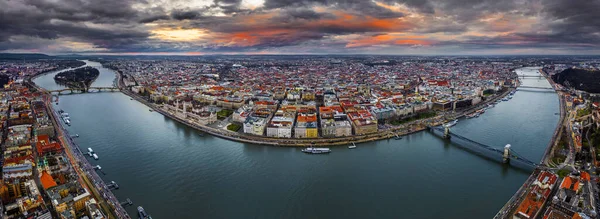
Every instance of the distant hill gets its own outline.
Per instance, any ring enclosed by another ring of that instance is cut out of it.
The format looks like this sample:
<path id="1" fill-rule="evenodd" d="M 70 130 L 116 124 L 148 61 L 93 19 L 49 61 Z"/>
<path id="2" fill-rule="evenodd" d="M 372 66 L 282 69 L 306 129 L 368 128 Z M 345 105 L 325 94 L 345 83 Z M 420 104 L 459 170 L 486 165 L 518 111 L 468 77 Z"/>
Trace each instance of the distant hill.
<path id="1" fill-rule="evenodd" d="M 552 78 L 555 82 L 567 87 L 592 93 L 600 93 L 600 71 L 595 71 L 583 69 L 570 68 L 552 76 Z"/>
<path id="2" fill-rule="evenodd" d="M 54 58 L 53 56 L 45 55 L 46 54 L 30 53 L 0 53 L 0 60 L 26 60 L 45 59 L 50 59 Z"/>

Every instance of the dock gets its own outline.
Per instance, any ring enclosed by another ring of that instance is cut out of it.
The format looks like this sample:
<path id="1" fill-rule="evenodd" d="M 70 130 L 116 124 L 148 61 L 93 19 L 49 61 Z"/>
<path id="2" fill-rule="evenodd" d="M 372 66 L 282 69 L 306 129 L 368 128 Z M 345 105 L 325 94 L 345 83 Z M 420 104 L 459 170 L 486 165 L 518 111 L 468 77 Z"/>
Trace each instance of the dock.
<path id="1" fill-rule="evenodd" d="M 106 174 L 102 169 L 100 165 L 97 165 L 92 168 L 100 172 L 104 175 L 106 175 Z"/>
<path id="2" fill-rule="evenodd" d="M 133 203 L 130 198 L 127 198 L 126 201 L 124 201 L 120 203 L 121 205 L 121 206 L 125 207 L 134 205 L 133 204 Z"/>
<path id="3" fill-rule="evenodd" d="M 119 189 L 119 185 L 114 181 L 112 181 L 108 183 L 107 186 L 108 188 L 112 190 Z"/>

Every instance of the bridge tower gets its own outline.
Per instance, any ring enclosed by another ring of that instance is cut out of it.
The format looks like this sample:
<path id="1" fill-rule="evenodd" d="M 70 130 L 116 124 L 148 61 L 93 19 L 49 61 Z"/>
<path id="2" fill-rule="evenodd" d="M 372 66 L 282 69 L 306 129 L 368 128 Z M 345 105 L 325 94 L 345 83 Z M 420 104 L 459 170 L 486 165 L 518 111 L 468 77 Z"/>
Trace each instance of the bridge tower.
<path id="1" fill-rule="evenodd" d="M 450 127 L 448 126 L 444 126 L 444 133 L 443 137 L 446 139 L 450 139 L 451 138 L 450 133 Z"/>
<path id="2" fill-rule="evenodd" d="M 504 163 L 509 163 L 510 159 L 510 150 L 511 146 L 512 145 L 508 144 L 504 147 L 503 160 Z"/>

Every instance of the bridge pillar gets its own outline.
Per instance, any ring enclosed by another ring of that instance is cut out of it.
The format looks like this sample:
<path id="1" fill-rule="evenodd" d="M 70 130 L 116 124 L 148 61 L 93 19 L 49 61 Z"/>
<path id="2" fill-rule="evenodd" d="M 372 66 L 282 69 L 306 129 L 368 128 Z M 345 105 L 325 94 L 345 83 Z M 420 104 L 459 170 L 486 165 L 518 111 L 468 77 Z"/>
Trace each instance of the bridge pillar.
<path id="1" fill-rule="evenodd" d="M 510 149 L 511 145 L 509 144 L 507 144 L 504 148 L 503 159 L 503 163 L 509 163 L 510 159 Z"/>
<path id="2" fill-rule="evenodd" d="M 451 138 L 450 133 L 450 128 L 448 126 L 444 126 L 444 133 L 443 137 L 446 139 L 450 139 Z"/>

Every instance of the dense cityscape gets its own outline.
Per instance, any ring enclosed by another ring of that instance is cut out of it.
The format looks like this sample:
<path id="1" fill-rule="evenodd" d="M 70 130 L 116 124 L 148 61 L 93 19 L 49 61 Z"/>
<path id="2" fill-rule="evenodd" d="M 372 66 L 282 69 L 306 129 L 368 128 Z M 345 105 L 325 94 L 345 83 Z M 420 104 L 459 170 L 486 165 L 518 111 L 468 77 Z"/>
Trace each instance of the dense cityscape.
<path id="1" fill-rule="evenodd" d="M 596 95 L 552 82 L 566 69 L 598 70 L 600 63 L 597 59 L 566 60 L 538 58 L 383 57 L 360 57 L 312 57 L 279 59 L 271 57 L 237 57 L 215 60 L 201 58 L 163 59 L 99 58 L 102 64 L 118 72 L 114 85 L 124 93 L 165 115 L 206 133 L 237 141 L 266 145 L 297 146 L 320 149 L 325 145 L 346 145 L 388 138 L 397 138 L 436 126 L 449 128 L 460 118 L 476 118 L 499 102 L 509 100 L 520 87 L 520 81 L 531 76 L 515 74 L 515 69 L 525 66 L 541 66 L 538 78 L 547 78 L 559 94 L 563 115 L 543 160 L 534 167 L 534 172 L 523 186 L 499 212 L 498 217 L 533 218 L 596 218 L 598 186 L 596 153 L 600 115 L 600 106 Z M 3 180 L 0 192 L 3 218 L 98 218 L 129 217 L 110 190 L 119 188 L 115 182 L 103 182 L 97 175 L 101 167 L 91 165 L 82 151 L 72 140 L 79 135 L 70 135 L 63 127 L 70 125 L 68 114 L 51 106 L 63 95 L 102 92 L 102 89 L 75 87 L 62 90 L 47 90 L 32 83 L 32 78 L 54 71 L 72 68 L 83 68 L 86 63 L 57 60 L 1 61 L 0 72 L 9 78 L 2 91 L 3 150 L 2 159 Z M 90 159 L 99 157 L 89 148 Z M 324 152 L 302 150 L 311 153 Z"/>
<path id="2" fill-rule="evenodd" d="M 0 219 L 261 218 L 403 218 L 586 219 L 600 217 L 600 0 L 196 0 L 0 0 Z"/>
<path id="3" fill-rule="evenodd" d="M 456 111 L 482 102 L 482 97 L 501 91 L 504 86 L 514 85 L 515 77 L 511 70 L 516 67 L 510 63 L 489 61 L 455 60 L 433 60 L 429 61 L 409 60 L 405 62 L 391 63 L 386 60 L 371 60 L 366 64 L 351 60 L 324 59 L 309 59 L 298 62 L 290 60 L 241 60 L 227 69 L 222 66 L 209 64 L 198 66 L 185 61 L 108 61 L 106 65 L 130 75 L 125 81 L 133 93 L 140 94 L 150 102 L 160 104 L 164 110 L 203 126 L 216 123 L 217 119 L 231 116 L 230 123 L 213 125 L 212 127 L 251 135 L 293 139 L 346 137 L 356 135 L 362 136 L 377 133 L 384 130 L 394 130 L 416 117 L 426 117 L 439 121 L 436 111 Z M 287 144 L 302 141 L 284 140 L 279 144 Z"/>

